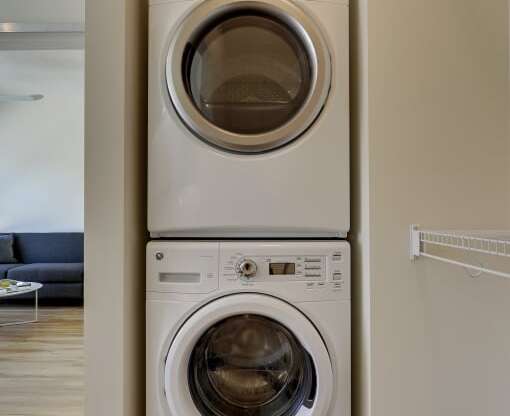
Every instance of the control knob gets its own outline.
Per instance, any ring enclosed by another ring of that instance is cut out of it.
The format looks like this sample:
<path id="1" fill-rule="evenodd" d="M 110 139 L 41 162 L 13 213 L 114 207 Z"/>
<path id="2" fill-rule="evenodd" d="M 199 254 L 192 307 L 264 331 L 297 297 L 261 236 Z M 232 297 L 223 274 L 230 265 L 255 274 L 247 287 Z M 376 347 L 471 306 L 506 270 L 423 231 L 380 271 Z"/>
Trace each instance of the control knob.
<path id="1" fill-rule="evenodd" d="M 247 278 L 247 279 L 251 278 L 255 276 L 257 272 L 257 266 L 256 262 L 250 259 L 243 259 L 237 264 L 236 269 L 237 273 L 241 275 L 241 277 Z"/>

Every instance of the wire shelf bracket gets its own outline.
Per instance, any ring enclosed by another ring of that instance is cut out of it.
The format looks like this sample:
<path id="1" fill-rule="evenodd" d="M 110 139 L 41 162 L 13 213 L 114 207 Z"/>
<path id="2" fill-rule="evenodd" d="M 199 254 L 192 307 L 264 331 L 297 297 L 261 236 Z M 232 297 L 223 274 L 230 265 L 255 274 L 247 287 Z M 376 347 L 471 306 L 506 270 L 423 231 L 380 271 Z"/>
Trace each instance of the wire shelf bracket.
<path id="1" fill-rule="evenodd" d="M 421 257 L 432 259 L 446 263 L 463 267 L 467 269 L 489 274 L 510 279 L 510 273 L 471 264 L 436 255 L 431 254 L 426 251 L 426 246 L 431 245 L 456 249 L 468 252 L 500 257 L 510 258 L 510 231 L 453 231 L 421 230 L 418 225 L 414 224 L 410 226 L 410 259 L 414 261 Z"/>

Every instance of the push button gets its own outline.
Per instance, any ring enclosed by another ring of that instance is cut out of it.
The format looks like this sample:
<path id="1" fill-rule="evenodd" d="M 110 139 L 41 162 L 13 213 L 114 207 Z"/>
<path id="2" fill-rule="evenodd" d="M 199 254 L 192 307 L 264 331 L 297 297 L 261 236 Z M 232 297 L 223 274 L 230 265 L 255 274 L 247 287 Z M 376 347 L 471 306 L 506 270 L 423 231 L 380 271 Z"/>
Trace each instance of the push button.
<path id="1" fill-rule="evenodd" d="M 306 259 L 305 257 L 305 262 L 308 263 L 321 263 L 321 259 L 319 258 L 307 257 Z"/>
<path id="2" fill-rule="evenodd" d="M 319 265 L 307 265 L 305 268 L 305 270 L 320 270 L 321 268 L 321 266 Z"/>
<path id="3" fill-rule="evenodd" d="M 341 252 L 337 252 L 333 254 L 332 259 L 333 262 L 338 262 L 342 261 L 343 257 L 343 256 Z"/>
<path id="4" fill-rule="evenodd" d="M 341 281 L 343 278 L 343 274 L 340 272 L 334 272 L 333 275 L 333 281 Z"/>

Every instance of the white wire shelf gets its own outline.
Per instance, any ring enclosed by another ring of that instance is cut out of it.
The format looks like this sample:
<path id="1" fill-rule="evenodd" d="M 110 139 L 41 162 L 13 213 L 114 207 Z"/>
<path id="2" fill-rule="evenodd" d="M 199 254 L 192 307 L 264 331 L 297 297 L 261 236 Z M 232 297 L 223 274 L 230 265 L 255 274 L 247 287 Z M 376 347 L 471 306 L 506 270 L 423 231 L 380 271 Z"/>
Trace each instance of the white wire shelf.
<path id="1" fill-rule="evenodd" d="M 84 48 L 85 38 L 85 27 L 83 22 L 65 22 L 47 23 L 41 22 L 37 23 L 33 22 L 0 22 L 0 50 L 80 50 Z"/>
<path id="2" fill-rule="evenodd" d="M 411 260 L 415 260 L 421 257 L 429 258 L 450 264 L 456 265 L 482 273 L 486 273 L 506 278 L 510 278 L 510 273 L 505 272 L 456 260 L 427 252 L 427 245 L 444 247 L 491 256 L 510 258 L 510 230 L 498 231 L 460 231 L 422 230 L 416 225 L 412 225 L 410 229 L 410 254 Z"/>
<path id="3" fill-rule="evenodd" d="M 29 95 L 0 95 L 0 102 L 19 102 L 36 101 L 40 100 L 44 98 L 44 95 L 40 94 L 31 94 Z"/>
<path id="4" fill-rule="evenodd" d="M 84 25 L 81 23 L 36 23 L 14 22 L 0 22 L 0 33 L 32 33 L 36 34 L 55 33 L 84 33 Z"/>

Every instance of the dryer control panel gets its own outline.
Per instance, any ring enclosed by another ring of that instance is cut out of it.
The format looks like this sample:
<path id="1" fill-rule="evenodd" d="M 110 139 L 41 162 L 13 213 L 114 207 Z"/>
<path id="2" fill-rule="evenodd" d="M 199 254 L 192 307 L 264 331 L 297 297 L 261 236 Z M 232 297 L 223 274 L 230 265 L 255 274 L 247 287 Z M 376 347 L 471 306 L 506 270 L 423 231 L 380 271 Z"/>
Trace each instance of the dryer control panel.
<path id="1" fill-rule="evenodd" d="M 235 241 L 215 242 L 157 241 L 148 244 L 147 275 L 147 291 L 182 294 L 208 294 L 219 291 L 250 291 L 261 292 L 307 300 L 350 299 L 350 245 L 344 241 Z"/>

